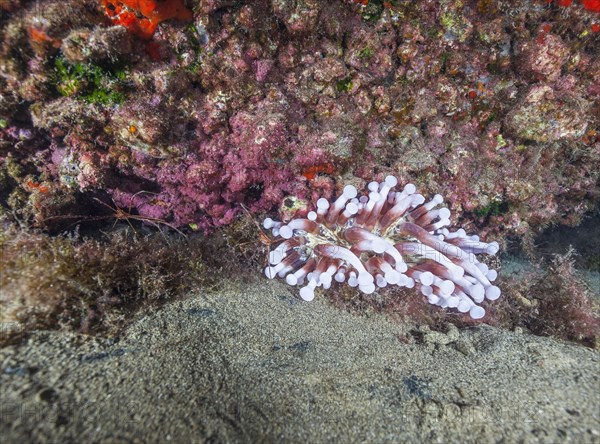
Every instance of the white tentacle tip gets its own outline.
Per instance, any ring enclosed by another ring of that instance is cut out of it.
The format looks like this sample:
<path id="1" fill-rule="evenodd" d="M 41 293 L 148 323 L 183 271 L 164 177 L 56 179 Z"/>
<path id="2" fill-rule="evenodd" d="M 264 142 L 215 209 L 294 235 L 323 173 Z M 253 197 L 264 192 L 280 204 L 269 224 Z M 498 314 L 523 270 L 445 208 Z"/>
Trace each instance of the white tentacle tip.
<path id="1" fill-rule="evenodd" d="M 327 199 L 323 198 L 321 198 L 317 200 L 317 208 L 323 210 L 329 209 L 330 203 Z"/>
<path id="2" fill-rule="evenodd" d="M 397 284 L 400 280 L 401 275 L 398 271 L 391 269 L 385 273 L 385 280 L 391 285 Z"/>
<path id="3" fill-rule="evenodd" d="M 497 254 L 500 249 L 498 242 L 494 242 L 496 241 L 489 243 L 486 249 L 486 253 L 492 255 L 493 255 Z"/>
<path id="4" fill-rule="evenodd" d="M 484 317 L 485 315 L 485 310 L 484 308 L 480 306 L 475 305 L 470 308 L 469 313 L 470 317 L 473 319 L 480 319 Z"/>
<path id="5" fill-rule="evenodd" d="M 279 250 L 274 250 L 269 253 L 269 263 L 272 265 L 276 265 L 280 263 L 284 258 L 285 257 L 285 253 Z"/>
<path id="6" fill-rule="evenodd" d="M 501 291 L 499 287 L 495 286 L 488 286 L 485 291 L 485 298 L 491 301 L 495 300 L 499 298 L 501 294 Z"/>
<path id="7" fill-rule="evenodd" d="M 300 296 L 303 300 L 307 301 L 311 301 L 315 298 L 314 291 L 310 286 L 306 286 L 300 289 Z"/>
<path id="8" fill-rule="evenodd" d="M 295 286 L 298 282 L 298 278 L 293 274 L 288 274 L 286 277 L 286 281 L 288 285 Z"/>
<path id="9" fill-rule="evenodd" d="M 279 233 L 280 236 L 285 239 L 290 239 L 293 235 L 293 231 L 289 226 L 285 225 L 280 228 Z"/>
<path id="10" fill-rule="evenodd" d="M 391 188 L 397 185 L 398 181 L 396 177 L 389 175 L 384 180 L 385 184 L 389 187 Z"/>
<path id="11" fill-rule="evenodd" d="M 376 288 L 374 283 L 372 282 L 364 285 L 359 285 L 359 290 L 365 294 L 372 294 L 375 290 Z"/>
<path id="12" fill-rule="evenodd" d="M 374 278 L 370 273 L 366 272 L 367 273 L 360 273 L 357 279 L 357 283 L 361 286 L 370 284 L 374 282 Z"/>
<path id="13" fill-rule="evenodd" d="M 415 193 L 416 191 L 416 186 L 413 184 L 409 183 L 408 185 L 407 183 L 403 189 L 403 193 L 404 193 L 407 195 L 411 195 Z"/>
<path id="14" fill-rule="evenodd" d="M 343 192 L 343 196 L 348 199 L 352 199 L 356 197 L 358 193 L 357 188 L 352 185 L 346 185 L 344 188 Z"/>
<path id="15" fill-rule="evenodd" d="M 451 213 L 449 209 L 445 207 L 440 209 L 438 213 L 438 217 L 442 220 L 449 220 Z"/>

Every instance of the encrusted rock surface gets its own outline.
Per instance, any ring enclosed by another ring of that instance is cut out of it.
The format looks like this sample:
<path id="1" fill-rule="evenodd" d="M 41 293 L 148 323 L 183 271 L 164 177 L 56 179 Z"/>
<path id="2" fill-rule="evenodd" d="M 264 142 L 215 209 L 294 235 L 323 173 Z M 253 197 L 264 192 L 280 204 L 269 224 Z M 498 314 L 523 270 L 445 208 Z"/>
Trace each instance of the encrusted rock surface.
<path id="1" fill-rule="evenodd" d="M 589 106 L 587 102 L 570 96 L 557 97 L 555 92 L 549 85 L 536 85 L 527 90 L 521 100 L 508 114 L 505 121 L 507 132 L 527 141 L 546 142 L 576 140 L 584 135 L 588 126 L 587 113 Z"/>
<path id="2" fill-rule="evenodd" d="M 53 228 L 42 214 L 57 212 L 76 195 L 84 201 L 99 196 L 144 217 L 155 217 L 178 226 L 209 230 L 232 222 L 245 204 L 251 213 L 275 212 L 286 195 L 303 201 L 319 194 L 331 194 L 346 182 L 379 179 L 395 173 L 403 183 L 413 182 L 426 193 L 448 195 L 450 208 L 476 226 L 471 229 L 522 235 L 550 223 L 576 224 L 597 203 L 600 162 L 599 122 L 600 72 L 600 28 L 594 2 L 494 2 L 485 0 L 395 1 L 298 0 L 284 1 L 186 0 L 189 21 L 163 20 L 150 41 L 113 25 L 98 1 L 20 2 L 0 19 L 0 161 L 6 178 L 0 194 L 21 217 L 41 226 Z M 72 171 L 88 171 L 65 182 L 55 161 L 67 159 Z M 52 199 L 41 199 L 28 183 L 42 184 Z M 88 177 L 103 177 L 93 184 Z"/>

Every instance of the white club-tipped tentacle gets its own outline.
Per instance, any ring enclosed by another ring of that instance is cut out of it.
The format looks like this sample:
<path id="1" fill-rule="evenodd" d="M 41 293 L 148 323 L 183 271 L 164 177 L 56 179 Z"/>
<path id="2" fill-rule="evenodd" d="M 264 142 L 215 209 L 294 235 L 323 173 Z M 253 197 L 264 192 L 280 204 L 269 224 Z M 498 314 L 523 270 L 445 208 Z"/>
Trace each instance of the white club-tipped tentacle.
<path id="1" fill-rule="evenodd" d="M 432 293 L 433 295 L 433 289 L 431 286 L 427 285 L 421 285 L 420 288 L 421 293 L 425 296 L 430 296 Z"/>
<path id="2" fill-rule="evenodd" d="M 314 248 L 318 253 L 325 257 L 328 257 L 334 259 L 340 259 L 348 263 L 357 270 L 359 274 L 363 273 L 367 273 L 366 269 L 358 257 L 348 249 L 344 247 L 339 246 L 330 244 L 321 244 Z"/>
<path id="3" fill-rule="evenodd" d="M 359 285 L 359 290 L 363 293 L 369 295 L 367 294 L 372 294 L 376 289 L 375 285 L 372 281 L 371 283 L 363 284 L 364 285 Z"/>
<path id="4" fill-rule="evenodd" d="M 411 242 L 402 243 L 396 244 L 396 248 L 403 254 L 410 255 L 416 255 L 429 260 L 436 262 L 444 267 L 449 271 L 448 278 L 459 278 L 464 276 L 465 270 L 452 262 L 448 257 L 436 250 L 424 244 L 419 244 Z"/>
<path id="5" fill-rule="evenodd" d="M 378 254 L 380 254 L 384 252 L 386 248 L 385 243 L 382 239 L 367 239 L 357 243 L 352 246 L 352 250 L 358 252 L 363 252 L 372 251 Z"/>
<path id="6" fill-rule="evenodd" d="M 388 194 L 388 198 L 387 200 L 388 204 L 393 204 L 395 200 L 395 197 L 397 193 L 393 191 L 390 191 Z"/>
<path id="7" fill-rule="evenodd" d="M 377 181 L 373 181 L 368 183 L 367 188 L 370 192 L 378 192 L 379 188 L 379 184 Z"/>
<path id="8" fill-rule="evenodd" d="M 450 224 L 450 219 L 442 219 L 432 224 L 426 226 L 425 229 L 432 232 L 438 230 L 443 227 L 451 225 Z"/>
<path id="9" fill-rule="evenodd" d="M 499 298 L 501 294 L 501 291 L 499 287 L 492 285 L 491 285 L 485 288 L 485 298 L 491 301 L 493 301 Z"/>
<path id="10" fill-rule="evenodd" d="M 287 239 L 288 239 L 292 238 L 293 234 L 293 229 L 289 226 L 287 225 L 283 225 L 279 230 L 279 234 L 282 238 Z"/>
<path id="11" fill-rule="evenodd" d="M 427 297 L 428 302 L 433 305 L 437 305 L 440 299 L 439 296 L 436 295 L 432 293 L 432 294 Z"/>
<path id="12" fill-rule="evenodd" d="M 298 242 L 294 240 L 286 240 L 278 245 L 274 250 L 270 251 L 269 256 L 269 263 L 272 265 L 276 265 L 282 261 L 287 255 L 290 250 L 294 247 L 298 245 Z"/>
<path id="13" fill-rule="evenodd" d="M 366 204 L 365 211 L 370 213 L 376 204 L 378 202 L 382 199 L 381 198 L 380 194 L 376 191 L 372 191 L 369 195 L 369 199 Z"/>
<path id="14" fill-rule="evenodd" d="M 410 184 L 406 184 L 401 192 L 395 194 L 395 203 L 397 203 L 409 196 L 412 196 L 416 191 L 416 186 L 413 184 L 408 183 Z"/>
<path id="15" fill-rule="evenodd" d="M 286 277 L 286 282 L 290 285 L 301 285 L 303 281 L 305 276 L 313 270 L 316 264 L 316 260 L 313 258 L 311 258 L 300 268 L 293 273 L 288 274 Z"/>
<path id="16" fill-rule="evenodd" d="M 495 255 L 499 250 L 499 244 L 496 242 L 487 243 L 479 241 L 472 240 L 465 238 L 449 238 L 451 243 L 458 246 L 465 251 L 476 254 L 484 254 Z"/>
<path id="17" fill-rule="evenodd" d="M 376 220 L 379 216 L 383 207 L 387 200 L 388 194 L 393 187 L 397 185 L 397 179 L 393 176 L 387 176 L 384 181 L 380 184 L 378 189 L 379 197 L 371 213 L 369 223 L 371 225 L 375 225 Z"/>
<path id="18" fill-rule="evenodd" d="M 469 311 L 469 315 L 474 319 L 480 319 L 484 317 L 485 315 L 485 309 L 482 307 L 477 305 L 473 305 L 470 309 Z"/>
<path id="19" fill-rule="evenodd" d="M 357 277 L 356 273 L 353 271 L 351 271 L 348 275 L 348 285 L 351 287 L 356 287 L 358 286 Z"/>
<path id="20" fill-rule="evenodd" d="M 447 306 L 450 308 L 457 308 L 460 302 L 460 298 L 457 296 L 450 295 L 448 296 L 442 296 L 446 298 L 447 302 Z"/>
<path id="21" fill-rule="evenodd" d="M 334 277 L 335 281 L 341 283 L 345 281 L 347 276 L 347 267 L 343 265 L 338 268 L 338 269 Z"/>
<path id="22" fill-rule="evenodd" d="M 426 272 L 415 271 L 413 272 L 409 272 L 409 275 L 418 282 L 422 285 L 426 286 L 430 286 L 434 281 L 434 275 L 430 272 L 426 271 Z"/>
<path id="23" fill-rule="evenodd" d="M 307 301 L 311 301 L 314 299 L 315 295 L 314 296 L 314 291 L 317 285 L 317 280 L 313 278 L 309 282 L 306 286 L 301 288 L 300 291 L 300 295 L 303 300 Z"/>
<path id="24" fill-rule="evenodd" d="M 423 207 L 427 209 L 427 212 L 431 210 L 436 206 L 442 203 L 443 203 L 443 198 L 440 194 L 436 194 L 430 201 L 424 204 L 423 203 Z"/>
<path id="25" fill-rule="evenodd" d="M 454 283 L 450 280 L 441 279 L 440 277 L 434 275 L 434 279 L 433 283 L 439 290 L 442 295 L 449 295 L 453 293 L 456 287 Z"/>
<path id="26" fill-rule="evenodd" d="M 317 209 L 316 211 L 317 217 L 316 221 L 321 223 L 324 219 L 330 206 L 330 204 L 328 200 L 324 198 L 320 198 L 319 200 L 318 198 L 316 205 L 317 205 Z"/>
<path id="27" fill-rule="evenodd" d="M 323 287 L 328 287 L 331 285 L 333 278 L 334 273 L 338 270 L 340 262 L 338 261 L 333 261 L 333 262 L 329 264 L 328 268 L 319 276 L 319 284 L 323 285 Z"/>
<path id="28" fill-rule="evenodd" d="M 337 225 L 343 225 L 353 216 L 358 213 L 359 208 L 357 204 L 353 202 L 349 202 L 346 206 L 344 210 L 338 217 L 336 221 Z"/>
<path id="29" fill-rule="evenodd" d="M 263 221 L 263 227 L 266 229 L 270 229 L 278 227 L 279 227 L 283 224 L 281 222 L 275 221 L 272 219 L 268 217 Z"/>
<path id="30" fill-rule="evenodd" d="M 457 308 L 458 311 L 462 313 L 467 313 L 475 304 L 474 302 L 465 295 L 462 297 L 459 296 L 459 302 Z"/>
<path id="31" fill-rule="evenodd" d="M 489 268 L 487 265 L 487 264 L 477 261 L 476 264 L 477 268 L 485 275 L 489 272 Z"/>
<path id="32" fill-rule="evenodd" d="M 327 223 L 331 225 L 335 223 L 338 216 L 348 201 L 356 197 L 357 195 L 357 189 L 352 185 L 346 185 L 342 193 L 336 200 L 333 205 L 329 209 L 326 218 Z"/>

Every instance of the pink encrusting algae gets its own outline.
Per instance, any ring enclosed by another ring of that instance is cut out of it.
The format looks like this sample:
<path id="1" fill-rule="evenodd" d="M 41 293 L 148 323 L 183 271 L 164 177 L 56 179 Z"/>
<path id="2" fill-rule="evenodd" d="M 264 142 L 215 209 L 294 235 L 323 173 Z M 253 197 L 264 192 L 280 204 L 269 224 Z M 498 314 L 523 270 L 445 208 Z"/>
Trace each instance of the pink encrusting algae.
<path id="1" fill-rule="evenodd" d="M 432 304 L 445 308 L 456 308 L 459 312 L 468 313 L 474 320 L 485 316 L 485 309 L 479 304 L 486 299 L 497 300 L 502 291 L 491 282 L 497 278 L 497 272 L 478 260 L 475 254 L 486 253 L 494 256 L 500 249 L 497 242 L 485 243 L 476 235 L 470 236 L 462 229 L 450 233 L 450 209 L 438 206 L 444 202 L 440 194 L 427 201 L 423 195 L 417 193 L 414 184 L 407 184 L 401 191 L 395 190 L 398 180 L 393 176 L 387 176 L 383 182 L 368 183 L 367 193 L 359 196 L 355 186 L 347 185 L 340 196 L 333 202 L 321 197 L 316 203 L 316 211 L 309 212 L 306 218 L 296 218 L 284 224 L 267 217 L 262 225 L 283 241 L 269 253 L 269 266 L 264 270 L 267 278 L 284 277 L 289 285 L 303 285 L 299 294 L 306 302 L 314 299 L 317 286 L 328 290 L 334 281 L 356 287 L 367 295 L 389 285 L 416 289 Z"/>

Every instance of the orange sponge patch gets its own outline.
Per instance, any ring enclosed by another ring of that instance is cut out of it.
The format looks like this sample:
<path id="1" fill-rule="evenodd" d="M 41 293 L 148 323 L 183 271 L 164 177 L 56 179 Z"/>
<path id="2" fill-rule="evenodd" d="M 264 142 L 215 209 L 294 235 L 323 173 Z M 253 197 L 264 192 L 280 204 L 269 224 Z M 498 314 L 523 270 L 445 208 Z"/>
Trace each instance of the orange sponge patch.
<path id="1" fill-rule="evenodd" d="M 188 20 L 192 19 L 192 12 L 184 6 L 183 0 L 101 0 L 107 15 L 115 24 L 124 26 L 132 33 L 142 39 L 150 40 L 160 22 L 171 19 Z"/>

